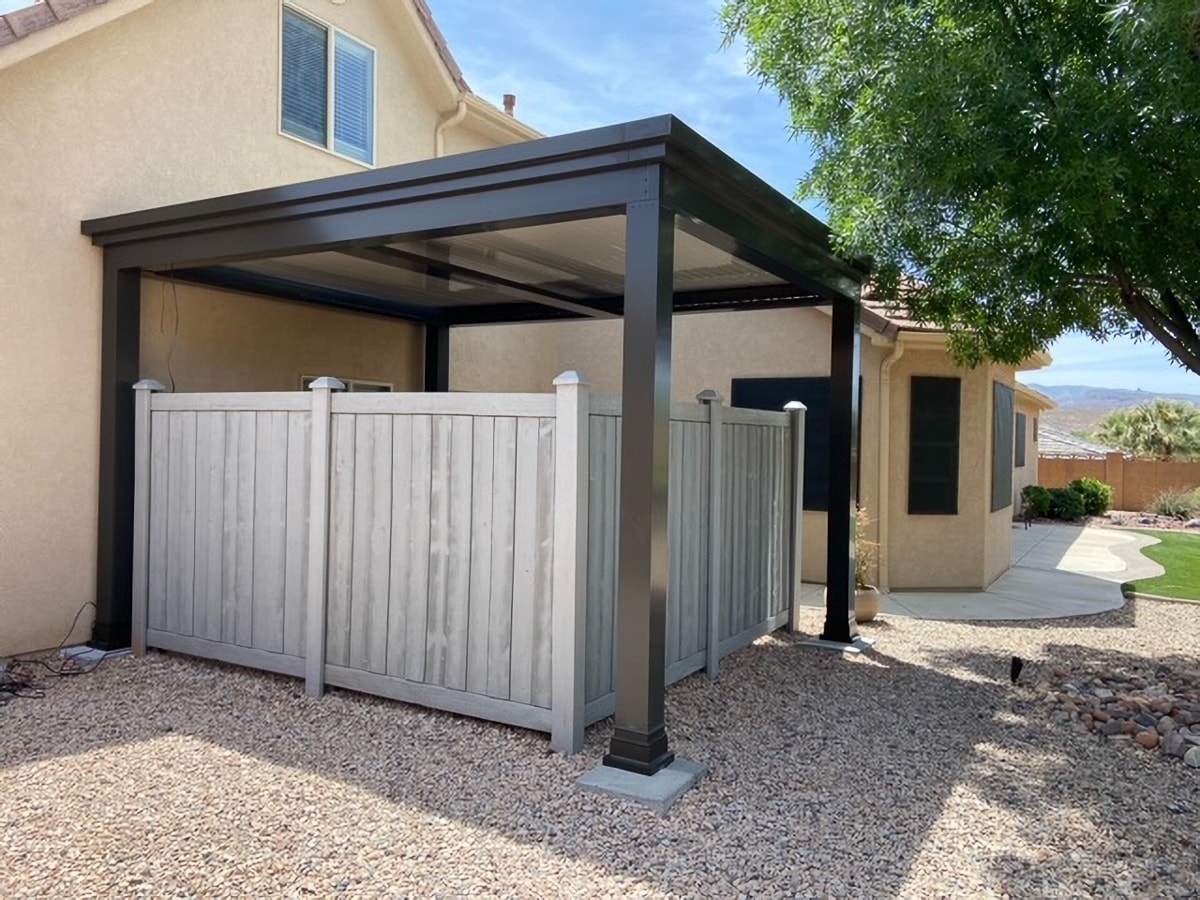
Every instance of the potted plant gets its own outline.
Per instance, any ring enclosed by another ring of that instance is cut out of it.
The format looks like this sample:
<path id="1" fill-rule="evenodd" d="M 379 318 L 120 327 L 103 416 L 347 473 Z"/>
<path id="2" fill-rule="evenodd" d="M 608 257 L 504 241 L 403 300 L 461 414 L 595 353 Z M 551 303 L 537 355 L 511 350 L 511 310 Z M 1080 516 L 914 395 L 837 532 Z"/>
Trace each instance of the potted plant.
<path id="1" fill-rule="evenodd" d="M 861 505 L 857 507 L 855 518 L 856 591 L 855 610 L 855 620 L 859 623 L 872 621 L 879 612 L 881 595 L 877 587 L 868 583 L 879 557 L 879 543 L 867 539 L 867 529 L 871 521 L 865 508 Z"/>

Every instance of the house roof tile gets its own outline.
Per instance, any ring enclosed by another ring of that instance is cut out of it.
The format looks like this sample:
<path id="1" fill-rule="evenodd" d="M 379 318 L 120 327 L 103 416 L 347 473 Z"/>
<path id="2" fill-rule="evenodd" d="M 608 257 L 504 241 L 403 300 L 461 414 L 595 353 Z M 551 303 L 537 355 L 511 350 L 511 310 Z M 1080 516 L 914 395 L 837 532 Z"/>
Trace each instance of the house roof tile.
<path id="1" fill-rule="evenodd" d="M 1098 443 L 1081 439 L 1065 432 L 1043 426 L 1039 429 L 1038 442 L 1038 454 L 1044 456 L 1086 458 L 1103 458 L 1110 453 L 1118 453 L 1122 451 Z"/>
<path id="2" fill-rule="evenodd" d="M 53 26 L 102 5 L 106 4 L 109 0 L 33 0 L 28 6 L 0 16 L 0 46 L 12 43 L 33 33 Z M 439 57 L 457 88 L 466 93 L 471 92 L 463 74 L 434 18 L 426 0 L 411 0 L 414 10 L 429 34 Z"/>
<path id="3" fill-rule="evenodd" d="M 0 16 L 0 46 L 11 43 L 37 31 L 50 27 L 105 3 L 109 0 L 38 0 L 28 6 Z"/>

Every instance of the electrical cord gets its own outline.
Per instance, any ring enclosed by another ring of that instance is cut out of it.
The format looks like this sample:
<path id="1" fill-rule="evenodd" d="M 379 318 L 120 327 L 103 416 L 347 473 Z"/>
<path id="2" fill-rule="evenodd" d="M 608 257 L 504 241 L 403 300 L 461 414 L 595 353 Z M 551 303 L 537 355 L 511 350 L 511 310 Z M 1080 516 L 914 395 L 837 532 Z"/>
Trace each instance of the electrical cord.
<path id="1" fill-rule="evenodd" d="M 102 656 L 87 666 L 72 657 L 62 655 L 62 651 L 73 633 L 84 610 L 95 605 L 92 601 L 86 601 L 78 610 L 66 634 L 54 650 L 44 656 L 11 659 L 6 668 L 0 671 L 0 708 L 15 698 L 38 699 L 44 697 L 44 691 L 38 688 L 32 670 L 37 667 L 44 669 L 54 677 L 71 677 L 94 672 L 107 659 L 107 655 Z"/>

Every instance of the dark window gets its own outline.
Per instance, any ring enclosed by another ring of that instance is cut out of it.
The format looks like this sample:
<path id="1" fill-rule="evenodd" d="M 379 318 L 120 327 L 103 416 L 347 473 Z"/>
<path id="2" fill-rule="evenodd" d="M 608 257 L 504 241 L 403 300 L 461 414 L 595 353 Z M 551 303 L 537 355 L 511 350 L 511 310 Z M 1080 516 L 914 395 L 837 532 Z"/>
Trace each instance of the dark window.
<path id="1" fill-rule="evenodd" d="M 908 511 L 911 515 L 957 515 L 961 384 L 958 378 L 946 377 L 914 376 L 911 380 L 911 398 Z"/>
<path id="2" fill-rule="evenodd" d="M 831 379 L 827 377 L 803 378 L 751 378 L 733 379 L 731 405 L 735 407 L 781 411 L 788 402 L 799 401 L 807 407 L 805 423 L 804 509 L 812 511 L 827 511 L 829 507 L 828 475 L 829 467 L 829 435 L 831 408 Z M 860 399 L 859 418 L 859 431 L 861 436 L 861 403 Z"/>
<path id="3" fill-rule="evenodd" d="M 282 127 L 285 132 L 323 146 L 327 143 L 328 55 L 328 34 L 325 28 L 310 19 L 285 9 L 283 15 L 283 52 Z"/>
<path id="4" fill-rule="evenodd" d="M 1014 390 L 1006 385 L 994 382 L 993 452 L 992 457 L 992 497 L 991 510 L 996 511 L 1012 506 L 1014 430 Z"/>
<path id="5" fill-rule="evenodd" d="M 375 57 L 373 49 L 341 32 L 331 29 L 286 7 L 283 12 L 281 131 L 367 164 L 373 163 L 375 100 Z"/>
<path id="6" fill-rule="evenodd" d="M 1027 420 L 1025 415 L 1019 413 L 1016 415 L 1015 448 L 1015 467 L 1020 468 L 1026 465 Z"/>

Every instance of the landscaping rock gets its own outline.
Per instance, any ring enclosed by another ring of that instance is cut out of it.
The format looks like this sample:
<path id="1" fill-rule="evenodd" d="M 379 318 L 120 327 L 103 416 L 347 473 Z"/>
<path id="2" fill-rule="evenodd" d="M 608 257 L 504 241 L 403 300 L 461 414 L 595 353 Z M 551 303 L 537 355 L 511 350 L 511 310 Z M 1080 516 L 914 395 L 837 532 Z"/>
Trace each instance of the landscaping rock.
<path id="1" fill-rule="evenodd" d="M 1185 753 L 1189 746 L 1178 732 L 1173 732 L 1168 734 L 1162 739 L 1161 748 L 1162 752 L 1170 756 L 1177 757 L 1182 757 Z"/>
<path id="2" fill-rule="evenodd" d="M 1200 747 L 1193 747 L 1187 751 L 1183 758 L 1186 765 L 1193 768 L 1200 768 Z"/>
<path id="3" fill-rule="evenodd" d="M 1034 687 L 1037 702 L 1050 711 L 1046 719 L 1056 726 L 1073 723 L 1076 730 L 1104 736 L 1116 744 L 1136 744 L 1144 750 L 1158 750 L 1165 759 L 1182 758 L 1193 749 L 1200 748 L 1200 671 L 1175 669 L 1161 663 L 1148 674 L 1108 670 L 1087 674 L 1061 666 L 1045 669 L 1053 676 L 1047 681 L 1044 674 Z"/>

